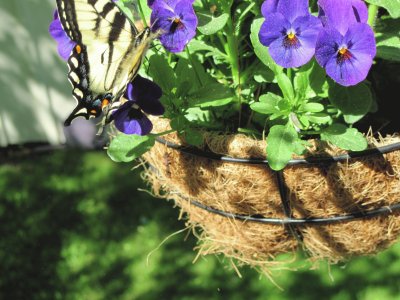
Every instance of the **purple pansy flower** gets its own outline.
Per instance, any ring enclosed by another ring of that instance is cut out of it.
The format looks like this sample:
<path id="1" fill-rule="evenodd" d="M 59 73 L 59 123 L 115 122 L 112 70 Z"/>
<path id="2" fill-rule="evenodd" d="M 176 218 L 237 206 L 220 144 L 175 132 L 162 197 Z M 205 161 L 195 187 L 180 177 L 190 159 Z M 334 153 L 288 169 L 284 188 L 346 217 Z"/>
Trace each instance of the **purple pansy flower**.
<path id="1" fill-rule="evenodd" d="M 159 101 L 162 95 L 162 91 L 160 87 L 150 80 L 137 75 L 131 84 L 130 82 L 124 95 L 128 100 L 112 114 L 112 118 L 117 129 L 126 134 L 146 135 L 151 132 L 153 126 L 151 122 L 145 114 L 145 113 L 153 115 L 162 115 L 164 112 L 164 108 Z"/>
<path id="2" fill-rule="evenodd" d="M 316 59 L 319 64 L 326 69 L 327 74 L 335 81 L 344 86 L 349 86 L 357 84 L 365 79 L 372 65 L 373 59 L 376 54 L 376 44 L 373 31 L 369 25 L 365 23 L 365 8 L 362 8 L 359 1 L 337 0 L 319 0 L 318 3 L 323 12 L 324 22 L 324 27 L 319 34 L 316 46 Z"/>
<path id="3" fill-rule="evenodd" d="M 269 52 L 271 56 L 277 64 L 285 68 L 298 67 L 307 63 L 313 56 L 315 52 L 315 45 L 319 31 L 322 27 L 319 19 L 311 15 L 308 9 L 308 0 L 266 0 L 262 6 L 262 13 L 265 18 L 265 20 L 261 27 L 259 34 L 259 38 L 261 43 L 269 48 Z"/>
<path id="4" fill-rule="evenodd" d="M 59 19 L 58 12 L 59 11 L 55 10 L 53 18 L 53 20 L 50 24 L 49 28 L 49 32 L 50 34 L 57 43 L 58 45 L 58 52 L 61 57 L 65 60 L 69 60 L 68 59 L 72 50 L 76 45 L 76 43 L 69 38 L 62 27 L 61 23 Z"/>
<path id="5" fill-rule="evenodd" d="M 368 9 L 366 5 L 363 1 L 364 0 L 350 0 L 353 11 L 354 16 L 357 22 L 366 23 L 367 23 L 368 19 Z M 319 14 L 318 16 L 322 22 L 323 26 L 327 26 L 327 18 L 324 11 L 322 7 L 320 5 L 319 10 Z"/>
<path id="6" fill-rule="evenodd" d="M 171 52 L 181 52 L 189 41 L 195 36 L 198 21 L 192 5 L 195 0 L 149 0 L 152 9 L 151 20 L 152 28 L 153 32 L 160 32 L 160 41 L 167 50 Z"/>

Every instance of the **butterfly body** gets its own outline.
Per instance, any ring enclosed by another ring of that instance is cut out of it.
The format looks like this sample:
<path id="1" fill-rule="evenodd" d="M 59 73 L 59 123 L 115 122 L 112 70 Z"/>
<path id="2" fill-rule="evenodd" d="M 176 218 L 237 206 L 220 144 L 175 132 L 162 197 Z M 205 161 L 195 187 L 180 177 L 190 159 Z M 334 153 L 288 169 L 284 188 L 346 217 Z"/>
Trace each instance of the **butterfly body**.
<path id="1" fill-rule="evenodd" d="M 76 44 L 68 60 L 69 72 L 68 76 L 73 88 L 73 95 L 78 103 L 76 107 L 64 123 L 67 127 L 75 117 L 81 116 L 87 118 L 100 116 L 102 112 L 108 117 L 109 112 L 119 106 L 119 102 L 128 84 L 136 75 L 139 69 L 146 51 L 153 38 L 148 28 L 139 33 L 134 25 L 122 12 L 117 5 L 110 0 L 57 0 L 57 6 L 60 20 L 64 30 L 72 41 Z"/>

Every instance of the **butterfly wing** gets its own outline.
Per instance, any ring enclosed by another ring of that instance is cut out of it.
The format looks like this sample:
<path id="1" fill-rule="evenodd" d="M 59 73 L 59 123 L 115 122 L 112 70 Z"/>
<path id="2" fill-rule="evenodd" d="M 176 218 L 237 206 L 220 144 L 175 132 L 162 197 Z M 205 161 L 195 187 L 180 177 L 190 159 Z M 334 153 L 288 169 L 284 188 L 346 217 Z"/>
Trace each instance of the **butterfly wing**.
<path id="1" fill-rule="evenodd" d="M 84 97 L 78 97 L 73 93 L 78 102 L 78 106 L 83 106 L 82 101 L 96 101 L 106 94 L 113 94 L 113 101 L 118 101 L 125 90 L 127 85 L 135 76 L 141 64 L 144 55 L 151 40 L 149 29 L 139 33 L 135 27 L 122 12 L 117 5 L 110 0 L 57 0 L 57 6 L 60 20 L 63 27 L 68 36 L 82 47 L 82 55 L 73 51 L 71 57 L 78 60 L 79 67 L 84 66 L 86 72 L 78 72 L 69 62 L 70 70 L 75 69 L 74 74 L 78 75 L 78 80 L 72 81 L 69 73 L 69 78 L 74 89 L 78 88 L 82 90 Z M 87 80 L 87 85 L 80 84 L 82 80 Z"/>

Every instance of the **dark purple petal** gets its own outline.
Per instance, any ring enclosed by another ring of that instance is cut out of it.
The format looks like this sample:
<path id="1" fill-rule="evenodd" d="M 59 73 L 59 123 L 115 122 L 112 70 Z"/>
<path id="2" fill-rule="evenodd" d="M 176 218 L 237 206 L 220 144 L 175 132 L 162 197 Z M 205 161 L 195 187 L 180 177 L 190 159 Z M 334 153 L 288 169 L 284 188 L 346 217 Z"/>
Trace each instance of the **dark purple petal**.
<path id="1" fill-rule="evenodd" d="M 72 50 L 76 45 L 76 43 L 69 38 L 63 29 L 60 21 L 58 16 L 58 12 L 56 11 L 55 10 L 53 20 L 50 24 L 49 28 L 49 32 L 50 34 L 57 43 L 58 45 L 58 51 L 59 55 L 65 60 L 69 60 L 68 59 Z"/>
<path id="2" fill-rule="evenodd" d="M 343 43 L 343 37 L 336 29 L 332 28 L 323 28 L 319 34 L 317 39 L 315 55 L 317 61 L 324 69 L 330 59 L 336 59 L 339 46 Z"/>
<path id="3" fill-rule="evenodd" d="M 351 0 L 351 3 L 355 17 L 357 22 L 366 23 L 367 23 L 368 19 L 368 10 L 367 6 L 363 0 Z"/>
<path id="4" fill-rule="evenodd" d="M 278 12 L 284 15 L 287 20 L 292 23 L 295 19 L 301 16 L 306 16 L 310 15 L 308 7 L 308 0 L 279 0 L 277 8 L 277 12 Z"/>
<path id="5" fill-rule="evenodd" d="M 162 95 L 162 91 L 160 87 L 156 84 L 150 80 L 137 75 L 133 82 L 128 85 L 125 97 L 129 100 L 137 104 L 145 113 L 153 115 L 162 115 L 165 111 L 162 105 L 159 100 Z"/>
<path id="6" fill-rule="evenodd" d="M 259 36 L 260 41 L 263 45 L 268 46 L 274 41 L 282 38 L 282 32 L 286 32 L 290 28 L 290 24 L 281 13 L 274 13 L 265 15 L 265 20 L 262 25 L 260 29 Z"/>
<path id="7" fill-rule="evenodd" d="M 277 8 L 279 0 L 267 0 L 265 1 L 264 1 L 261 7 L 261 11 L 263 16 L 265 17 L 268 13 L 269 14 L 277 12 Z"/>
<path id="8" fill-rule="evenodd" d="M 132 106 L 136 105 L 131 101 L 129 101 L 124 104 L 116 111 L 114 112 L 112 116 L 114 120 L 115 125 L 118 130 L 126 134 L 146 135 L 151 132 L 153 126 L 151 122 L 146 115 L 141 112 L 138 108 Z"/>
<path id="9" fill-rule="evenodd" d="M 347 0 L 318 0 L 318 4 L 322 10 L 323 18 L 322 22 L 327 26 L 331 26 L 337 30 L 343 35 L 345 35 L 349 26 L 357 22 L 351 3 L 351 1 Z"/>

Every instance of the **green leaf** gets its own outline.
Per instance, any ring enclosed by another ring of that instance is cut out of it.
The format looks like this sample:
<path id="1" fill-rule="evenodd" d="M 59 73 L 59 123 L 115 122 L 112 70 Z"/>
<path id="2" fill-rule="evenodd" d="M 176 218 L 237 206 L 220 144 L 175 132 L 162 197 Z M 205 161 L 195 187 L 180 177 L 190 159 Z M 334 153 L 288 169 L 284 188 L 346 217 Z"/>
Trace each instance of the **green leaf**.
<path id="1" fill-rule="evenodd" d="M 306 115 L 307 118 L 310 122 L 318 124 L 326 124 L 332 121 L 332 117 L 330 115 L 323 113 L 313 113 L 309 115 Z"/>
<path id="2" fill-rule="evenodd" d="M 317 96 L 323 97 L 327 97 L 327 88 L 324 87 L 327 85 L 325 70 L 313 59 L 307 64 L 301 67 L 297 73 L 294 79 L 294 86 L 296 94 L 297 99 L 301 100 L 313 98 Z"/>
<path id="3" fill-rule="evenodd" d="M 306 112 L 310 112 L 315 113 L 320 112 L 324 110 L 324 105 L 323 105 L 320 103 L 312 102 L 308 102 L 310 103 L 306 103 L 300 106 L 299 110 L 302 111 Z"/>
<path id="4" fill-rule="evenodd" d="M 267 83 L 273 82 L 275 75 L 270 68 L 257 68 L 255 72 L 253 76 L 253 77 L 256 82 L 260 83 L 269 82 Z"/>
<path id="5" fill-rule="evenodd" d="M 378 20 L 375 28 L 376 34 L 377 57 L 389 60 L 400 61 L 400 19 L 395 20 L 388 18 L 383 18 Z"/>
<path id="6" fill-rule="evenodd" d="M 187 143 L 194 146 L 199 146 L 203 144 L 203 136 L 201 132 L 197 130 L 190 128 L 189 128 L 185 130 L 184 136 Z"/>
<path id="7" fill-rule="evenodd" d="M 263 63 L 268 67 L 275 73 L 273 74 L 278 74 L 282 73 L 283 69 L 283 68 L 279 66 L 274 62 L 269 53 L 267 47 L 266 47 L 260 43 L 258 35 L 262 24 L 264 20 L 264 19 L 260 18 L 253 21 L 251 28 L 251 32 L 250 36 L 251 42 L 254 48 L 255 53 L 262 63 Z"/>
<path id="8" fill-rule="evenodd" d="M 345 150 L 356 151 L 361 151 L 366 149 L 368 145 L 367 141 L 363 134 L 359 132 L 356 128 L 348 128 L 342 124 L 333 124 L 321 133 L 321 139 L 329 142 Z"/>
<path id="9" fill-rule="evenodd" d="M 228 104 L 234 100 L 234 95 L 232 91 L 227 87 L 219 83 L 213 83 L 205 86 L 190 94 L 189 95 L 191 105 L 202 107 L 202 108 L 214 106 L 220 106 Z"/>
<path id="10" fill-rule="evenodd" d="M 149 64 L 149 74 L 153 79 L 161 88 L 165 94 L 169 95 L 173 93 L 173 91 L 176 87 L 176 76 L 173 69 L 169 65 L 167 61 L 164 57 L 158 55 L 154 55 L 150 57 Z"/>
<path id="11" fill-rule="evenodd" d="M 197 14 L 199 22 L 199 26 L 197 27 L 200 32 L 205 35 L 211 35 L 223 29 L 223 28 L 226 24 L 229 18 L 229 14 L 228 13 L 224 13 L 218 17 L 214 17 L 210 12 L 197 12 Z"/>
<path id="12" fill-rule="evenodd" d="M 145 16 L 146 20 L 150 20 L 151 13 L 152 11 L 148 5 L 147 2 L 149 1 L 145 0 L 138 0 L 143 10 L 144 18 Z"/>
<path id="13" fill-rule="evenodd" d="M 291 81 L 286 74 L 282 73 L 281 73 L 276 76 L 277 82 L 283 94 L 285 99 L 289 100 L 291 103 L 294 99 L 294 90 Z"/>
<path id="14" fill-rule="evenodd" d="M 399 18 L 400 16 L 400 0 L 366 0 L 366 2 L 385 8 L 388 11 L 392 18 Z"/>
<path id="15" fill-rule="evenodd" d="M 280 125 L 276 125 L 271 128 L 267 140 L 267 157 L 270 167 L 274 170 L 280 170 L 284 168 L 292 157 L 292 155 L 297 148 L 298 139 L 298 135 L 296 131 L 293 127 L 288 124 L 287 126 Z"/>
<path id="16" fill-rule="evenodd" d="M 335 83 L 331 83 L 329 90 L 329 98 L 330 102 L 342 112 L 345 120 L 347 123 L 352 124 L 358 121 L 368 113 L 372 103 L 372 95 L 370 90 L 366 84 L 362 83 L 355 86 L 345 87 L 339 85 Z"/>
<path id="17" fill-rule="evenodd" d="M 279 112 L 278 107 L 278 103 L 282 98 L 279 96 L 272 93 L 268 93 L 264 95 L 260 95 L 259 102 L 252 103 L 250 106 L 251 109 L 259 113 L 264 114 L 272 114 L 278 112 Z"/>
<path id="18" fill-rule="evenodd" d="M 216 61 L 226 61 L 228 58 L 228 56 L 217 48 L 209 45 L 204 41 L 202 40 L 198 40 L 194 39 L 186 46 L 188 47 L 190 52 L 193 53 L 200 51 L 207 51 L 208 55 L 212 56 L 212 58 Z"/>
<path id="19" fill-rule="evenodd" d="M 153 147 L 156 139 L 152 136 L 128 135 L 124 134 L 120 134 L 113 138 L 108 148 L 107 153 L 112 160 L 116 162 L 129 162 L 139 157 L 145 153 Z"/>

